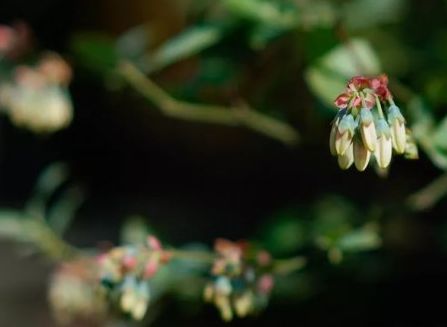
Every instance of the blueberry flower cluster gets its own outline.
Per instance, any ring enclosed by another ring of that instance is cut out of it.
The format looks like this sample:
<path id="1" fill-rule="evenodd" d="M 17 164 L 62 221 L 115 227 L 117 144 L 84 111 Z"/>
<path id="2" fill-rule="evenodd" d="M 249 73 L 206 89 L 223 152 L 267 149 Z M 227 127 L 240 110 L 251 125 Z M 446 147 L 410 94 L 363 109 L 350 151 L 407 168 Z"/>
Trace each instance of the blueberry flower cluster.
<path id="1" fill-rule="evenodd" d="M 335 103 L 339 110 L 333 122 L 330 137 L 330 148 L 331 154 L 338 157 L 339 166 L 343 169 L 348 169 L 353 163 L 359 171 L 364 171 L 368 165 L 370 161 L 374 161 L 382 170 L 390 165 L 394 149 L 395 154 L 404 154 L 408 158 L 417 158 L 417 149 L 412 139 L 410 130 L 406 128 L 406 121 L 399 108 L 395 103 L 391 93 L 388 88 L 388 79 L 384 74 L 378 77 L 370 78 L 360 76 L 352 78 L 348 83 L 345 92 L 336 98 Z"/>
<path id="2" fill-rule="evenodd" d="M 55 132 L 68 126 L 73 118 L 73 107 L 68 90 L 68 86 L 72 78 L 72 70 L 66 61 L 57 54 L 52 52 L 45 52 L 34 60 L 28 59 L 32 49 L 31 32 L 25 24 L 21 23 L 11 27 L 0 24 L 0 69 L 3 73 L 0 77 L 0 111 L 7 115 L 15 126 L 25 128 L 37 133 L 48 133 Z"/>
<path id="3" fill-rule="evenodd" d="M 151 296 L 150 280 L 156 275 L 161 265 L 165 264 L 169 260 L 169 256 L 168 252 L 164 251 L 158 239 L 152 236 L 149 236 L 145 245 L 140 247 L 130 246 L 117 247 L 98 257 L 100 279 L 108 297 L 118 305 L 119 309 L 136 320 L 141 320 L 144 316 L 147 310 Z"/>
<path id="4" fill-rule="evenodd" d="M 54 317 L 59 324 L 73 326 L 82 325 L 86 322 L 93 323 L 98 326 L 106 320 L 108 309 L 107 301 L 104 294 L 98 286 L 97 273 L 97 263 L 91 258 L 82 258 L 71 261 L 65 262 L 58 267 L 54 272 L 51 277 L 48 299 L 53 311 Z"/>
<path id="5" fill-rule="evenodd" d="M 219 309 L 222 319 L 229 322 L 235 315 L 239 317 L 244 317 L 250 314 L 258 312 L 266 306 L 274 283 L 273 275 L 271 274 L 272 262 L 270 254 L 264 250 L 258 251 L 250 248 L 247 243 L 236 243 L 222 239 L 218 239 L 215 244 L 215 250 L 217 257 L 214 262 L 211 271 L 212 279 L 206 286 L 204 290 L 204 297 L 207 302 L 212 302 Z"/>

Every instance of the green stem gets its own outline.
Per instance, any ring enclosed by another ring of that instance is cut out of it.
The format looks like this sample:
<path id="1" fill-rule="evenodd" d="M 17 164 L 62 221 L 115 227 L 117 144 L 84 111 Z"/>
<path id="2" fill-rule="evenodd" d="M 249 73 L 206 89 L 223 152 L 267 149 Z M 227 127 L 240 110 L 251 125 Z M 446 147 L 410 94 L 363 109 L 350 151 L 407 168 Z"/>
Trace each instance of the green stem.
<path id="1" fill-rule="evenodd" d="M 275 260 L 274 263 L 273 270 L 275 274 L 282 275 L 287 275 L 303 268 L 306 264 L 306 258 L 305 258 L 301 256 L 297 256 L 299 257 L 287 258 L 289 259 Z"/>
<path id="2" fill-rule="evenodd" d="M 171 253 L 173 259 L 201 262 L 207 264 L 212 264 L 217 257 L 215 253 L 210 252 L 206 251 L 201 251 L 179 250 L 176 249 L 168 251 Z M 305 258 L 301 256 L 294 257 L 285 259 L 277 259 L 273 261 L 273 273 L 280 275 L 286 275 L 294 272 L 301 269 L 305 266 L 306 262 Z"/>
<path id="3" fill-rule="evenodd" d="M 241 125 L 289 145 L 294 145 L 298 143 L 300 137 L 298 131 L 288 124 L 253 110 L 243 103 L 232 107 L 228 107 L 216 105 L 195 104 L 182 101 L 173 98 L 166 92 L 140 71 L 132 64 L 126 61 L 119 66 L 118 71 L 123 78 L 138 92 L 157 106 L 162 113 L 168 116 L 189 121 L 218 124 L 230 126 L 236 126 Z"/>
<path id="4" fill-rule="evenodd" d="M 363 92 L 362 95 L 360 95 L 362 102 L 362 104 L 363 108 L 367 108 L 365 97 Z"/>
<path id="5" fill-rule="evenodd" d="M 382 108 L 380 101 L 378 96 L 375 96 L 376 102 L 376 106 L 377 106 L 380 118 L 384 119 L 385 118 Z"/>
<path id="6" fill-rule="evenodd" d="M 174 259 L 190 261 L 196 261 L 205 263 L 210 264 L 212 264 L 216 257 L 213 253 L 206 251 L 200 251 L 182 250 L 174 249 L 169 251 Z"/>
<path id="7" fill-rule="evenodd" d="M 29 219 L 26 225 L 25 232 L 28 234 L 29 240 L 33 242 L 42 252 L 55 261 L 62 261 L 71 260 L 82 256 L 83 253 L 66 242 L 61 238 L 41 219 Z"/>
<path id="8" fill-rule="evenodd" d="M 447 173 L 445 173 L 439 177 L 432 182 L 421 190 L 415 193 L 408 198 L 407 202 L 410 207 L 414 210 L 424 210 L 430 208 L 447 194 Z"/>

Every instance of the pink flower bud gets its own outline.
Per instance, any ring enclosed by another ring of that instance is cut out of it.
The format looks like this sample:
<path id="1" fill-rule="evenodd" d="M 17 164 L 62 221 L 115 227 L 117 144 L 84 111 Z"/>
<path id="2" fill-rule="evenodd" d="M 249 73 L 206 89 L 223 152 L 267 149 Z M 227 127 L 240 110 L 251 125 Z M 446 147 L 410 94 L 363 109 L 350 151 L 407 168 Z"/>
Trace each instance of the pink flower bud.
<path id="1" fill-rule="evenodd" d="M 158 251 L 162 249 L 161 243 L 160 242 L 156 237 L 151 235 L 152 236 L 148 236 L 147 241 L 147 243 L 150 249 L 156 251 Z"/>
<path id="2" fill-rule="evenodd" d="M 27 24 L 23 22 L 15 22 L 12 27 L 0 25 L 0 55 L 9 59 L 14 60 L 18 59 L 27 53 L 31 49 L 32 41 L 31 32 Z"/>
<path id="3" fill-rule="evenodd" d="M 264 250 L 262 251 L 260 251 L 257 255 L 257 261 L 260 266 L 266 266 L 270 264 L 272 260 L 271 254 Z"/>
<path id="4" fill-rule="evenodd" d="M 16 38 L 16 34 L 14 30 L 10 27 L 8 26 L 0 25 L 0 54 L 3 55 L 9 52 L 14 46 Z"/>
<path id="5" fill-rule="evenodd" d="M 264 294 L 269 294 L 273 288 L 274 284 L 274 280 L 271 274 L 265 274 L 261 276 L 258 281 L 258 291 Z"/>
<path id="6" fill-rule="evenodd" d="M 148 279 L 153 277 L 157 273 L 158 267 L 158 261 L 152 259 L 147 262 L 144 268 L 144 278 Z"/>
<path id="7" fill-rule="evenodd" d="M 339 109 L 343 109 L 347 107 L 350 99 L 350 96 L 346 93 L 344 93 L 340 95 L 335 99 L 334 103 Z"/>
<path id="8" fill-rule="evenodd" d="M 38 71 L 42 73 L 50 82 L 57 84 L 64 85 L 68 85 L 72 77 L 72 71 L 69 65 L 59 55 L 55 53 L 49 52 L 44 55 L 41 59 L 37 67 Z"/>
<path id="9" fill-rule="evenodd" d="M 121 262 L 122 266 L 125 270 L 129 271 L 133 269 L 134 269 L 137 264 L 137 260 L 134 256 L 130 255 L 125 255 L 122 260 Z"/>

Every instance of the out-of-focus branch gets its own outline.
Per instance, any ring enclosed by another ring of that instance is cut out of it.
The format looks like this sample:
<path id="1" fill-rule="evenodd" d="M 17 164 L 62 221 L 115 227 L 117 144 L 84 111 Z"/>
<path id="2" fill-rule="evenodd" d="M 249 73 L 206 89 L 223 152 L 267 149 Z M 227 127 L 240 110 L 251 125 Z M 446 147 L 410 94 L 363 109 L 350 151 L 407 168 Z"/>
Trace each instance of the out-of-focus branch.
<path id="1" fill-rule="evenodd" d="M 183 260 L 188 261 L 195 262 L 201 262 L 207 264 L 212 264 L 216 258 L 215 254 L 211 252 L 205 251 L 181 250 L 174 249 L 169 251 L 173 259 Z M 284 259 L 277 259 L 273 261 L 273 273 L 280 275 L 287 275 L 299 270 L 303 268 L 306 264 L 306 259 L 302 256 L 293 257 Z"/>
<path id="2" fill-rule="evenodd" d="M 83 249 L 77 248 L 64 241 L 46 222 L 43 217 L 31 215 L 25 212 L 21 218 L 19 213 L 11 211 L 11 213 L 3 212 L 1 217 L 4 223 L 8 219 L 14 223 L 9 232 L 5 231 L 2 236 L 15 240 L 25 244 L 30 244 L 35 249 L 45 255 L 50 259 L 56 261 L 70 261 L 78 258 L 95 256 L 99 253 L 97 249 L 87 248 Z M 215 252 L 204 250 L 190 250 L 171 248 L 166 251 L 169 258 L 182 261 L 201 263 L 207 265 L 212 265 L 218 256 Z M 298 256 L 282 259 L 274 259 L 272 262 L 272 272 L 279 275 L 287 275 L 299 270 L 305 266 L 307 260 L 302 256 Z"/>
<path id="3" fill-rule="evenodd" d="M 70 245 L 61 238 L 42 220 L 28 219 L 26 226 L 26 231 L 28 235 L 29 241 L 33 243 L 39 250 L 53 260 L 58 261 L 65 261 L 73 259 L 82 255 L 81 251 Z"/>
<path id="4" fill-rule="evenodd" d="M 299 134 L 297 130 L 288 124 L 253 110 L 244 104 L 228 107 L 215 105 L 195 104 L 182 101 L 173 98 L 161 88 L 129 62 L 122 62 L 119 66 L 118 70 L 120 75 L 137 91 L 157 106 L 164 115 L 189 121 L 218 124 L 232 126 L 243 126 L 289 145 L 297 144 L 299 140 Z"/>
<path id="5" fill-rule="evenodd" d="M 49 226 L 44 218 L 38 215 L 33 215 L 26 212 L 11 210 L 2 210 L 0 213 L 0 239 L 4 239 L 13 240 L 26 245 L 32 250 L 32 253 L 39 252 L 53 261 L 67 261 L 86 255 L 82 251 L 77 249 L 66 242 Z"/>
<path id="6" fill-rule="evenodd" d="M 279 275 L 287 275 L 294 272 L 302 269 L 306 264 L 306 258 L 305 258 L 301 256 L 296 256 L 298 257 L 287 258 L 289 259 L 275 260 L 274 263 L 274 272 Z"/>
<path id="7" fill-rule="evenodd" d="M 429 208 L 436 204 L 441 198 L 447 195 L 447 173 L 445 173 L 439 177 L 432 182 L 428 185 L 419 191 L 413 194 L 409 197 L 407 201 L 409 206 L 414 210 L 424 210 Z"/>

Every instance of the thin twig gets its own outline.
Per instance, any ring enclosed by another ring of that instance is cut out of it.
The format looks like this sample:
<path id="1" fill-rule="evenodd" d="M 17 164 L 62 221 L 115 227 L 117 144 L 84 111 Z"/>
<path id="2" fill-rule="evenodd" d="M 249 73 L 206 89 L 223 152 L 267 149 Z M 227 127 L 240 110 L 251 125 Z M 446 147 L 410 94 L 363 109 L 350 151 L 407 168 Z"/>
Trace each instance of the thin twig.
<path id="1" fill-rule="evenodd" d="M 283 259 L 277 259 L 273 261 L 273 273 L 280 275 L 287 275 L 299 270 L 303 268 L 306 264 L 306 259 L 300 255 L 296 257 L 289 258 Z M 172 256 L 172 258 L 181 260 L 201 262 L 207 264 L 212 264 L 217 257 L 215 253 L 204 251 L 182 250 L 178 250 L 174 249 L 169 251 Z"/>
<path id="2" fill-rule="evenodd" d="M 307 263 L 306 258 L 305 258 L 301 256 L 297 256 L 299 257 L 287 258 L 289 259 L 275 260 L 274 263 L 274 272 L 279 275 L 287 275 L 302 269 L 306 264 Z"/>
<path id="3" fill-rule="evenodd" d="M 288 124 L 253 110 L 244 104 L 230 107 L 215 105 L 195 104 L 175 99 L 161 88 L 129 62 L 122 62 L 118 69 L 121 76 L 138 92 L 157 106 L 161 112 L 167 116 L 185 120 L 206 123 L 211 123 L 232 126 L 243 126 L 289 145 L 294 145 L 298 143 L 299 137 L 297 130 Z"/>
<path id="4" fill-rule="evenodd" d="M 172 258 L 180 260 L 190 261 L 203 262 L 201 263 L 212 264 L 216 257 L 213 253 L 207 251 L 185 250 L 171 249 L 173 250 L 169 250 L 170 255 L 172 255 Z"/>
<path id="5" fill-rule="evenodd" d="M 65 261 L 74 259 L 82 256 L 83 252 L 70 245 L 61 238 L 45 223 L 43 219 L 27 219 L 24 232 L 28 235 L 28 240 L 34 244 L 39 250 L 53 260 L 58 261 Z"/>
<path id="6" fill-rule="evenodd" d="M 439 200 L 447 194 L 447 173 L 445 173 L 439 177 L 432 182 L 421 190 L 415 193 L 408 198 L 407 202 L 410 207 L 414 210 L 425 210 L 431 207 L 436 204 Z"/>

